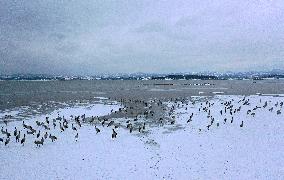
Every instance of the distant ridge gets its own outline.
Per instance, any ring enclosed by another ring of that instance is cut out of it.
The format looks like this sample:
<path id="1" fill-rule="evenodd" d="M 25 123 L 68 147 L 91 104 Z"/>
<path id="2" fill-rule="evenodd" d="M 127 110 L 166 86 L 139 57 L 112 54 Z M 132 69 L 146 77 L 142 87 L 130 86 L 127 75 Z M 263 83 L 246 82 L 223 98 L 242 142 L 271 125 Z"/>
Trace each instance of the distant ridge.
<path id="1" fill-rule="evenodd" d="M 239 80 L 252 79 L 252 80 L 275 79 L 284 79 L 284 70 L 280 70 L 276 69 L 271 71 L 265 72 L 254 72 L 256 71 L 248 72 L 228 72 L 224 73 L 214 72 L 187 73 L 175 73 L 163 74 L 143 73 L 121 74 L 106 74 L 102 75 L 84 76 L 76 75 L 72 76 L 62 75 L 56 75 L 34 74 L 22 74 L 4 75 L 0 75 L 0 80 L 10 80 L 41 81 L 46 81 L 59 80 L 63 81 L 72 80 L 190 80 L 194 79 L 199 80 L 228 80 L 232 79 Z"/>

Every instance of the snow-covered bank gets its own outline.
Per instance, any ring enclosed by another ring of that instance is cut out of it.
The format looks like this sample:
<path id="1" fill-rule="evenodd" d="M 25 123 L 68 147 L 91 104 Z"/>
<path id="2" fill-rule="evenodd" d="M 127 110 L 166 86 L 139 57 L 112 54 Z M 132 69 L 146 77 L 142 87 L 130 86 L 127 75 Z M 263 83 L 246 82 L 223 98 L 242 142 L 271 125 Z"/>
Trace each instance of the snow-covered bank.
<path id="1" fill-rule="evenodd" d="M 242 96 L 217 96 L 207 101 L 211 104 L 210 111 L 215 120 L 212 126 L 207 129 L 207 125 L 210 124 L 211 118 L 206 117 L 208 113 L 198 112 L 202 102 L 205 108 L 205 101 L 198 102 L 195 98 L 195 105 L 191 103 L 182 107 L 182 103 L 170 103 L 169 106 L 181 107 L 175 109 L 174 113 L 177 117 L 175 126 L 181 128 L 173 133 L 167 133 L 168 130 L 160 130 L 165 133 L 161 136 L 154 136 L 153 138 L 160 146 L 159 150 L 161 159 L 159 163 L 159 174 L 164 175 L 166 171 L 172 179 L 282 179 L 284 176 L 284 122 L 283 109 L 279 103 L 284 101 L 284 97 L 252 96 L 245 98 L 250 99 L 249 104 L 245 106 L 238 102 L 244 97 Z M 230 112 L 221 116 L 220 110 L 223 109 L 221 103 L 233 100 L 234 107 L 239 108 L 238 103 L 242 108 L 238 114 L 233 114 L 234 118 L 232 124 Z M 192 112 L 194 114 L 192 120 L 188 124 L 187 122 L 190 118 Z M 267 108 L 263 108 L 266 101 L 268 102 Z M 252 111 L 256 106 L 263 107 Z M 275 107 L 272 112 L 268 111 L 271 107 Z M 277 110 L 281 110 L 282 114 L 277 114 Z M 248 110 L 252 110 L 251 114 L 247 114 Z M 243 127 L 240 127 L 242 121 L 244 121 Z M 172 130 L 172 125 L 167 127 Z M 251 115 L 254 111 L 256 116 Z M 219 122 L 219 127 L 216 126 Z M 226 122 L 223 121 L 227 118 Z"/>
<path id="2" fill-rule="evenodd" d="M 49 141 L 39 148 L 34 145 L 33 141 L 29 141 L 23 146 L 14 142 L 14 137 L 11 138 L 11 143 L 6 146 L 1 142 L 0 147 L 1 160 L 0 165 L 0 179 L 282 179 L 284 175 L 284 123 L 282 102 L 284 102 L 284 97 L 262 96 L 226 96 L 221 95 L 212 97 L 192 97 L 190 102 L 168 102 L 168 111 L 175 120 L 174 124 L 167 123 L 163 126 L 150 128 L 147 123 L 146 128 L 148 133 L 144 134 L 136 131 L 131 134 L 124 128 L 115 129 L 118 135 L 116 139 L 111 138 L 113 127 L 99 127 L 101 132 L 97 133 L 94 125 L 84 124 L 78 131 L 79 137 L 77 143 L 74 138 L 76 132 L 69 128 L 62 133 L 57 132 L 58 140 L 53 143 Z M 106 106 L 102 104 L 93 109 L 107 114 L 113 109 L 117 110 L 119 106 Z M 60 116 L 70 117 L 69 110 L 61 111 Z M 10 122 L 9 127 L 11 132 L 16 125 Z M 127 121 L 122 119 L 112 119 L 116 122 Z M 207 125 L 211 124 L 213 117 L 214 121 L 208 130 Z M 76 115 L 82 114 L 80 110 Z M 57 112 L 53 115 L 58 117 Z M 92 115 L 99 114 L 93 112 Z"/>

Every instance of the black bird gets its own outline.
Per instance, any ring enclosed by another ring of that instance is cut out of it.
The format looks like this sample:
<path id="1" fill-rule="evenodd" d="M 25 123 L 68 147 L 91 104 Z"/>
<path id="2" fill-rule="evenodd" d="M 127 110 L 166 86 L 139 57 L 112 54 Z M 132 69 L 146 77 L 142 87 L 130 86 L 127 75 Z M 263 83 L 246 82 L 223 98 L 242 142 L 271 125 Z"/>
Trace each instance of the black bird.
<path id="1" fill-rule="evenodd" d="M 52 136 L 50 133 L 49 137 L 52 141 L 53 142 L 58 139 L 57 138 L 56 136 Z"/>
<path id="2" fill-rule="evenodd" d="M 73 126 L 75 125 L 73 123 L 72 125 L 72 129 L 75 131 L 77 131 L 77 128 Z"/>
<path id="3" fill-rule="evenodd" d="M 66 130 L 68 127 L 68 122 L 65 120 L 63 123 L 63 126 Z"/>
<path id="4" fill-rule="evenodd" d="M 24 128 L 28 128 L 28 127 L 23 120 L 23 126 Z"/>
<path id="5" fill-rule="evenodd" d="M 15 126 L 14 135 L 15 136 L 17 136 L 17 128 Z"/>
<path id="6" fill-rule="evenodd" d="M 16 137 L 16 142 L 19 142 L 20 138 L 20 130 Z"/>
<path id="7" fill-rule="evenodd" d="M 241 127 L 243 127 L 243 120 L 240 126 Z"/>
<path id="8" fill-rule="evenodd" d="M 10 142 L 10 138 L 8 137 L 5 142 L 5 146 Z"/>
<path id="9" fill-rule="evenodd" d="M 39 132 L 37 134 L 37 138 L 39 138 L 40 134 L 40 129 Z"/>
<path id="10" fill-rule="evenodd" d="M 112 129 L 113 130 L 112 137 L 112 138 L 116 138 L 117 134 L 118 133 L 114 131 L 116 130 Z"/>
<path id="11" fill-rule="evenodd" d="M 49 124 L 49 119 L 48 121 L 49 117 L 46 117 L 46 123 Z"/>
<path id="12" fill-rule="evenodd" d="M 101 132 L 100 131 L 100 129 L 95 126 L 96 132 L 97 133 Z"/>
<path id="13" fill-rule="evenodd" d="M 107 127 L 108 127 L 114 124 L 114 121 L 112 121 L 108 123 Z"/>
<path id="14" fill-rule="evenodd" d="M 27 131 L 27 134 L 32 134 L 33 136 L 34 132 L 30 131 Z"/>
<path id="15" fill-rule="evenodd" d="M 75 139 L 77 143 L 78 137 L 78 132 L 75 136 Z"/>
<path id="16" fill-rule="evenodd" d="M 37 126 L 41 126 L 42 124 L 38 121 L 36 121 Z"/>
<path id="17" fill-rule="evenodd" d="M 3 129 L 3 126 L 1 129 L 1 133 L 3 134 L 7 134 L 6 133 Z"/>
<path id="18" fill-rule="evenodd" d="M 11 135 L 6 128 L 6 134 L 8 138 L 11 136 Z"/>
<path id="19" fill-rule="evenodd" d="M 207 126 L 208 131 L 211 125 L 207 125 Z"/>
<path id="20" fill-rule="evenodd" d="M 106 121 L 105 118 L 102 123 L 103 128 Z"/>
<path id="21" fill-rule="evenodd" d="M 65 130 L 62 126 L 61 122 L 60 123 L 60 127 L 62 133 L 64 130 Z"/>
<path id="22" fill-rule="evenodd" d="M 146 123 L 143 123 L 142 129 L 145 130 L 145 127 Z"/>
<path id="23" fill-rule="evenodd" d="M 132 124 L 130 122 L 128 125 L 127 123 L 127 128 L 133 127 L 132 126 Z"/>
<path id="24" fill-rule="evenodd" d="M 47 139 L 48 135 L 47 131 L 44 135 L 44 138 Z"/>
<path id="25" fill-rule="evenodd" d="M 34 143 L 38 146 L 43 145 L 44 141 L 44 138 L 42 136 L 41 140 L 35 140 Z"/>
<path id="26" fill-rule="evenodd" d="M 21 143 L 24 147 L 25 139 L 25 133 L 24 136 L 22 140 L 21 139 Z"/>
<path id="27" fill-rule="evenodd" d="M 7 127 L 8 124 L 8 121 L 6 120 L 3 121 Z"/>

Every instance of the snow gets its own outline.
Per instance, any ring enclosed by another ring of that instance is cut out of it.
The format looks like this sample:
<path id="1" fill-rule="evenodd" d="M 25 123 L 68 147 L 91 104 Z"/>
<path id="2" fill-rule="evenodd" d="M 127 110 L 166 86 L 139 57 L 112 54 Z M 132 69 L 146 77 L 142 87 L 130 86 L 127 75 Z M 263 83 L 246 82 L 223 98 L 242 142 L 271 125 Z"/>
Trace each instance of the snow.
<path id="1" fill-rule="evenodd" d="M 224 94 L 224 92 L 211 92 L 214 94 Z"/>
<path id="2" fill-rule="evenodd" d="M 94 98 L 102 100 L 107 100 L 109 98 L 103 97 L 94 97 Z"/>
<path id="3" fill-rule="evenodd" d="M 220 106 L 212 107 L 211 111 L 214 117 L 218 117 L 220 124 L 219 129 L 216 124 L 209 130 L 205 127 L 208 123 L 205 113 L 199 113 L 195 107 L 199 104 L 188 106 L 188 112 L 183 108 L 175 112 L 179 115 L 177 123 L 184 125 L 190 113 L 194 113 L 193 121 L 183 129 L 167 136 L 167 139 L 163 139 L 164 142 L 176 142 L 167 144 L 164 149 L 175 159 L 176 165 L 171 165 L 175 167 L 172 173 L 178 175 L 173 178 L 184 179 L 189 176 L 180 177 L 176 169 L 186 172 L 190 169 L 190 177 L 194 179 L 227 179 L 229 176 L 229 179 L 282 179 L 284 175 L 284 153 L 283 130 L 284 120 L 283 115 L 276 115 L 276 111 L 268 112 L 268 107 L 265 111 L 260 109 L 256 110 L 256 116 L 247 115 L 246 111 L 257 105 L 264 104 L 264 101 L 268 101 L 269 107 L 275 106 L 276 101 L 283 102 L 284 98 L 276 98 L 256 96 L 250 96 L 251 105 L 243 108 L 239 115 L 234 116 L 234 122 L 224 124 L 220 117 Z M 217 103 L 232 99 L 241 99 L 244 97 L 230 96 L 216 96 L 210 101 Z M 244 127 L 240 129 L 240 125 L 242 120 L 244 121 Z M 202 128 L 201 133 L 196 130 Z M 196 122 L 194 119 L 200 119 Z M 262 99 L 262 103 L 258 102 Z"/>
<path id="4" fill-rule="evenodd" d="M 284 97 L 284 94 L 261 94 L 264 96 L 273 96 L 280 97 Z"/>
<path id="5" fill-rule="evenodd" d="M 13 110 L 11 111 L 4 111 L 0 113 L 0 119 L 4 119 L 3 118 L 5 119 L 5 115 L 6 116 L 10 115 L 12 117 L 16 116 L 21 112 L 17 110 Z"/>
<path id="6" fill-rule="evenodd" d="M 213 97 L 191 97 L 189 104 L 167 102 L 168 110 L 174 105 L 173 113 L 176 117 L 175 125 L 154 126 L 146 125 L 146 134 L 140 134 L 136 131 L 131 134 L 124 128 L 119 128 L 115 130 L 118 134 L 117 139 L 111 139 L 112 128 L 99 126 L 101 132 L 97 134 L 93 126 L 85 124 L 78 130 L 79 136 L 78 142 L 74 140 L 75 133 L 70 128 L 63 133 L 53 132 L 59 139 L 53 143 L 49 141 L 38 149 L 33 143 L 33 139 L 27 138 L 27 144 L 23 146 L 16 144 L 13 137 L 8 147 L 0 144 L 1 159 L 0 164 L 0 179 L 284 179 L 284 126 L 283 109 L 279 103 L 284 101 L 284 97 L 262 96 L 248 96 L 244 98 L 249 101 L 250 105 L 243 105 L 243 101 L 239 102 L 245 96 L 233 96 L 217 95 Z M 67 117 L 72 113 L 78 115 L 92 109 L 88 115 L 102 115 L 110 113 L 111 109 L 117 110 L 120 106 L 116 104 L 111 105 L 97 104 L 76 110 L 71 108 L 59 110 L 60 115 Z M 223 103 L 230 100 L 235 108 L 242 107 L 241 111 L 234 114 L 234 123 L 228 122 L 232 116 L 228 113 L 220 115 L 220 110 L 224 107 Z M 206 126 L 210 121 L 207 117 L 207 113 L 198 110 L 201 105 L 205 108 L 207 100 L 212 104 L 210 108 L 211 114 L 216 120 L 208 131 Z M 8 124 L 10 130 L 13 130 L 14 126 L 21 127 L 21 121 Z M 257 106 L 263 107 L 253 111 L 255 115 L 247 114 L 247 110 L 251 110 Z M 194 114 L 191 122 L 186 123 L 192 113 Z M 124 119 L 116 119 L 115 121 L 123 123 Z M 265 101 L 269 102 L 267 107 L 263 108 Z M 223 118 L 228 118 L 228 121 L 224 124 Z M 281 114 L 277 115 L 277 110 L 282 110 Z M 49 116 L 57 116 L 57 111 Z M 241 121 L 244 121 L 244 126 L 240 127 Z M 267 109 L 275 107 L 271 112 Z M 216 122 L 221 123 L 218 128 Z M 33 124 L 31 119 L 28 123 Z"/>
<path id="7" fill-rule="evenodd" d="M 66 116 L 64 117 L 69 117 L 72 115 L 81 115 L 85 114 L 87 116 L 85 117 L 98 116 L 108 115 L 113 108 L 117 110 L 120 106 L 116 105 L 95 104 L 93 104 L 91 105 L 81 106 L 77 106 L 69 108 L 61 108 L 50 114 L 47 114 L 52 118 L 56 118 L 57 116 L 57 114 L 62 115 Z"/>

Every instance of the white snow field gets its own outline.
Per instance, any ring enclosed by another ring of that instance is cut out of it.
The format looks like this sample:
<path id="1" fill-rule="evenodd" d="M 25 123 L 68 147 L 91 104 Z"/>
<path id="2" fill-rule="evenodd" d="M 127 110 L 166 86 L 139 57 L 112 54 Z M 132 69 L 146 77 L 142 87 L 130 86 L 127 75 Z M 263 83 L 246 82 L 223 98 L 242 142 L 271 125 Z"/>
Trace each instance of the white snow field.
<path id="1" fill-rule="evenodd" d="M 16 143 L 13 134 L 11 138 L 11 142 L 6 146 L 0 141 L 0 179 L 122 179 L 221 179 L 284 179 L 284 125 L 283 96 L 232 96 L 219 95 L 212 97 L 191 97 L 188 102 L 167 102 L 168 108 L 167 112 L 175 122 L 162 125 L 146 124 L 146 129 L 144 133 L 134 131 L 131 135 L 126 128 L 116 128 L 117 138 L 111 139 L 112 127 L 97 126 L 101 131 L 97 134 L 94 125 L 84 124 L 78 130 L 79 137 L 77 143 L 74 137 L 77 133 L 70 128 L 62 132 L 51 128 L 50 132 L 59 138 L 53 143 L 48 138 L 42 147 L 37 147 L 34 143 L 34 136 L 28 135 L 24 146 Z M 108 105 L 98 104 L 93 106 L 92 112 L 87 115 L 104 115 L 110 113 L 111 109 L 118 110 L 119 105 Z M 12 134 L 15 126 L 22 130 L 22 122 L 12 122 L 8 124 L 8 131 Z M 62 110 L 59 114 L 69 118 L 71 112 L 75 111 Z M 124 119 L 116 119 L 113 121 L 126 124 Z M 31 120 L 24 123 L 35 126 L 35 122 Z M 77 115 L 84 114 L 84 108 L 77 112 Z M 58 112 L 48 116 L 56 117 Z M 44 122 L 45 116 L 38 119 Z M 239 126 L 243 120 L 243 127 Z M 1 138 L 6 136 L 0 133 Z M 208 128 L 214 118 L 212 125 Z"/>

